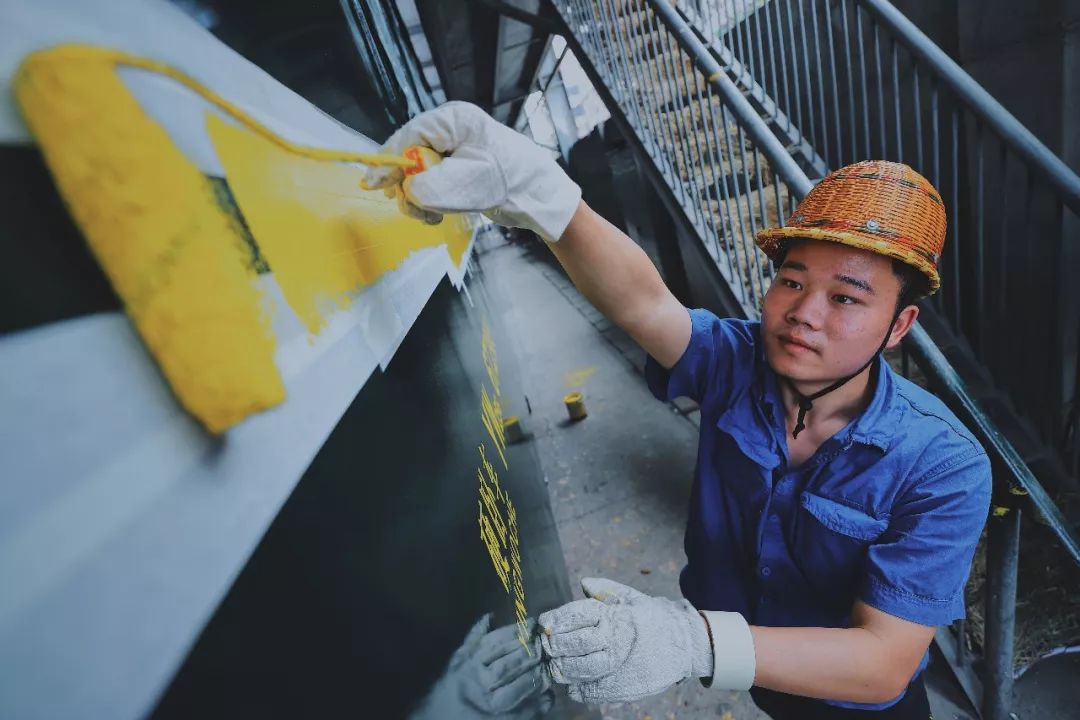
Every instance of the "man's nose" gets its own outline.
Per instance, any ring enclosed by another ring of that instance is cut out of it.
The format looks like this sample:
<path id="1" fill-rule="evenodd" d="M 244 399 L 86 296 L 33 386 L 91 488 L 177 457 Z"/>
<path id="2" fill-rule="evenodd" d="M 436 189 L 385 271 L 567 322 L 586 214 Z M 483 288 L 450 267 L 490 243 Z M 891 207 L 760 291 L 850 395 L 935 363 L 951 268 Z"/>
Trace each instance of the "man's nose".
<path id="1" fill-rule="evenodd" d="M 790 308 L 787 317 L 788 323 L 794 325 L 804 325 L 815 330 L 820 328 L 822 323 L 828 300 L 823 294 L 803 292 Z"/>

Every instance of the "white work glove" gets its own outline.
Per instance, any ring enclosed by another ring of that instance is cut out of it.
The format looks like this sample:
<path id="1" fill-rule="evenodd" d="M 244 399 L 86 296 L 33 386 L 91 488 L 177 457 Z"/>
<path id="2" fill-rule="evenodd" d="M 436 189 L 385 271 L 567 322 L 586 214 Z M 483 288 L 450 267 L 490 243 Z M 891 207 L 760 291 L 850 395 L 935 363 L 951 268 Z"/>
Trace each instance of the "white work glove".
<path id="1" fill-rule="evenodd" d="M 475 105 L 463 102 L 450 102 L 410 120 L 389 138 L 380 152 L 399 155 L 410 145 L 426 145 L 446 157 L 441 163 L 412 177 L 402 190 L 403 172 L 401 168 L 372 167 L 365 174 L 364 185 L 369 189 L 386 189 L 388 196 L 397 195 L 407 213 L 431 223 L 438 223 L 445 212 L 481 212 L 500 225 L 530 229 L 547 241 L 556 242 L 565 230 L 581 199 L 581 191 L 547 152 L 527 137 L 496 121 Z"/>
<path id="2" fill-rule="evenodd" d="M 518 640 L 517 625 L 511 624 L 489 632 L 490 614 L 485 614 L 468 632 L 463 643 L 452 656 L 444 674 L 409 718 L 413 720 L 486 720 L 494 718 L 501 720 L 531 720 L 547 713 L 554 703 L 554 693 L 541 660 L 541 652 L 538 640 L 531 642 L 531 657 Z"/>
<path id="3" fill-rule="evenodd" d="M 721 689 L 749 689 L 753 682 L 755 663 L 753 645 L 748 625 L 739 613 L 712 612 L 700 613 L 687 601 L 652 597 L 609 579 L 584 578 L 581 585 L 587 597 L 540 615 L 542 645 L 553 681 L 569 684 L 568 693 L 575 700 L 588 703 L 630 702 L 656 694 L 687 678 L 698 677 Z"/>

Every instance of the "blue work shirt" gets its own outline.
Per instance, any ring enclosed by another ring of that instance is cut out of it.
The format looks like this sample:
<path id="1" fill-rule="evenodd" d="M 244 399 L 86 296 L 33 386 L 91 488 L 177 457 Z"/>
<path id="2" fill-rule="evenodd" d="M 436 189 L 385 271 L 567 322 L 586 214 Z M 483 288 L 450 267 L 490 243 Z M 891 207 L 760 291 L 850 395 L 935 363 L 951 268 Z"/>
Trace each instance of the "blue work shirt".
<path id="1" fill-rule="evenodd" d="M 701 413 L 699 447 L 685 539 L 687 562 L 679 580 L 684 596 L 699 609 L 739 612 L 755 626 L 848 627 L 854 602 L 860 600 L 891 615 L 931 627 L 965 617 L 964 590 L 973 554 L 987 516 L 991 489 L 991 466 L 983 448 L 940 400 L 894 372 L 881 360 L 873 365 L 874 394 L 865 410 L 798 467 L 789 467 L 783 404 L 777 376 L 765 359 L 759 323 L 719 318 L 705 310 L 692 310 L 692 337 L 684 354 L 669 371 L 650 358 L 645 373 L 651 391 L 662 401 L 685 395 L 699 403 Z M 885 708 L 900 698 L 878 706 L 834 701 L 841 707 Z M 916 674 L 926 666 L 925 656 Z"/>

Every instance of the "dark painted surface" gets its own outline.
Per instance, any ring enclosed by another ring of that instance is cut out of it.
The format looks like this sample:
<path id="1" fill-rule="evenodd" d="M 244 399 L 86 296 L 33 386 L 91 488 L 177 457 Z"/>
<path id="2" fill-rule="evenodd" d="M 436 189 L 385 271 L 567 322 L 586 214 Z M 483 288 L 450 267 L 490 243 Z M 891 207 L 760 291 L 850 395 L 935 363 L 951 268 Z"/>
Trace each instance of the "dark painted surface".
<path id="1" fill-rule="evenodd" d="M 481 415 L 482 386 L 492 387 L 482 348 L 483 322 L 489 322 L 498 356 L 500 386 L 506 412 L 526 410 L 511 343 L 477 270 L 471 277 L 468 297 L 443 280 L 384 372 L 375 372 L 332 432 L 205 627 L 153 714 L 157 717 L 277 717 L 404 716 L 425 696 L 472 625 L 490 611 L 494 628 L 515 622 L 514 598 L 502 585 L 480 533 L 479 446 L 484 442 L 490 460 L 497 456 Z M 0 271 L 0 332 L 19 330 L 90 313 L 120 309 L 120 304 L 61 202 L 36 148 L 0 147 L 4 184 L 0 207 L 8 221 L 0 246 L 20 261 Z M 191 3 L 214 32 L 324 111 L 378 140 L 393 127 L 371 78 L 365 75 L 336 0 L 309 6 Z M 532 617 L 571 598 L 563 558 L 535 450 L 528 442 L 506 448 L 508 468 L 498 467 L 501 484 L 517 511 L 526 607 Z M 243 226 L 225 182 L 210 177 L 216 196 Z M 268 270 L 257 254 L 257 238 L 247 237 L 257 271 Z"/>
<path id="2" fill-rule="evenodd" d="M 0 215 L 4 220 L 0 234 L 0 309 L 0 334 L 31 328 L 38 325 L 93 313 L 120 309 L 120 302 L 67 211 L 54 186 L 39 150 L 31 146 L 0 146 Z"/>
<path id="3" fill-rule="evenodd" d="M 356 398 L 299 483 L 200 638 L 155 712 L 155 718 L 260 716 L 274 718 L 363 716 L 377 707 L 385 717 L 402 717 L 428 690 L 471 625 L 485 612 L 492 612 L 495 627 L 515 621 L 511 596 L 503 589 L 479 535 L 477 467 L 481 442 L 494 454 L 480 415 L 481 384 L 487 377 L 481 354 L 481 322 L 495 319 L 481 283 L 471 284 L 473 307 L 444 280 L 384 373 L 376 373 Z M 533 616 L 570 598 L 566 573 L 545 487 L 531 443 L 507 447 L 508 471 L 498 466 L 500 480 L 517 509 L 527 607 Z M 503 395 L 520 397 L 518 373 L 502 328 L 493 325 Z"/>
<path id="4" fill-rule="evenodd" d="M 5 221 L 0 232 L 0 256 L 19 261 L 0 263 L 0 335 L 95 313 L 122 310 L 122 303 L 67 210 L 38 148 L 34 146 L 0 146 L 0 215 Z M 254 272 L 263 273 L 269 269 L 237 206 L 227 182 L 222 178 L 206 176 L 206 180 L 218 204 L 229 216 L 251 254 L 250 263 Z"/>

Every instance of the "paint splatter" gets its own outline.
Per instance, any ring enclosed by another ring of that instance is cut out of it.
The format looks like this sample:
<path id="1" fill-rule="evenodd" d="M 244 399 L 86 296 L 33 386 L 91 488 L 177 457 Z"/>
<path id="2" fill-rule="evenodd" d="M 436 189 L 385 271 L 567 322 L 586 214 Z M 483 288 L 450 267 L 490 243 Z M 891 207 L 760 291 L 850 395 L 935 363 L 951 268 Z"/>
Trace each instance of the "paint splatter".
<path id="1" fill-rule="evenodd" d="M 567 389 L 582 388 L 586 382 L 596 371 L 596 367 L 584 367 L 567 371 L 564 375 L 564 381 Z"/>

